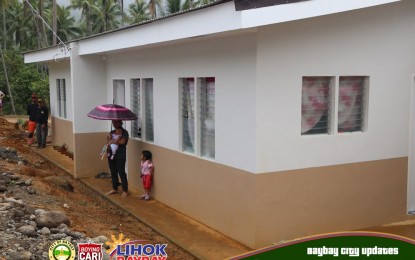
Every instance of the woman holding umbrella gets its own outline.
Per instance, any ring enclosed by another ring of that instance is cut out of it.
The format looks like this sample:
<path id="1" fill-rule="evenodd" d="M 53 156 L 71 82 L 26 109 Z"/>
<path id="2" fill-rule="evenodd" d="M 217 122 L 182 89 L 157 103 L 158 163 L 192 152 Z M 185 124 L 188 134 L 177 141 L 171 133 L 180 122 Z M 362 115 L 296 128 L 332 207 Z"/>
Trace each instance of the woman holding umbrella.
<path id="1" fill-rule="evenodd" d="M 122 127 L 122 120 L 137 120 L 137 115 L 127 108 L 119 105 L 113 104 L 108 104 L 104 105 L 100 105 L 96 107 L 86 115 L 89 117 L 100 120 L 112 120 L 112 124 L 115 129 L 111 131 L 107 137 L 107 143 L 112 139 L 112 135 L 116 132 L 116 128 L 117 129 L 122 131 L 121 138 L 119 138 L 115 141 L 119 148 L 113 158 L 108 157 L 108 162 L 112 178 L 112 190 L 106 193 L 108 195 L 118 193 L 118 186 L 121 186 L 118 180 L 118 176 L 121 180 L 121 184 L 123 192 L 122 197 L 128 197 L 128 184 L 127 175 L 125 171 L 126 159 L 126 147 L 128 142 L 129 136 L 129 132 Z"/>
<path id="2" fill-rule="evenodd" d="M 109 168 L 111 173 L 112 181 L 112 190 L 106 193 L 108 195 L 118 193 L 118 186 L 120 185 L 118 179 L 118 175 L 121 180 L 121 184 L 123 192 L 122 197 L 128 197 L 128 183 L 127 176 L 125 171 L 126 159 L 126 147 L 128 142 L 129 136 L 129 132 L 122 127 L 123 124 L 121 120 L 112 120 L 112 124 L 115 129 L 111 131 L 107 137 L 107 141 L 110 141 L 112 138 L 112 134 L 115 134 L 116 129 L 121 130 L 122 133 L 121 138 L 115 141 L 118 146 L 118 150 L 117 151 L 112 159 L 109 156 L 108 160 Z"/>

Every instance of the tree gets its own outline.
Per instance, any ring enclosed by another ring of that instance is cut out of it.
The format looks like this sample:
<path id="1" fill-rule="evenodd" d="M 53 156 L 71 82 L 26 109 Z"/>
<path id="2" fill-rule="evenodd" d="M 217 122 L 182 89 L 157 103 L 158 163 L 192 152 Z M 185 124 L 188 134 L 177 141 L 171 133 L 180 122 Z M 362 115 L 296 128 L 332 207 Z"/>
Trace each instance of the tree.
<path id="1" fill-rule="evenodd" d="M 35 92 L 45 99 L 49 99 L 49 88 L 47 75 L 40 73 L 35 64 L 24 64 L 23 58 L 19 50 L 4 50 L 4 60 L 6 64 L 11 91 L 13 94 L 14 102 L 17 114 L 26 114 L 26 107 L 32 92 Z M 5 102 L 4 113 L 10 113 L 11 109 L 10 102 Z M 3 72 L 0 76 L 1 82 L 5 82 Z M 0 67 L 4 67 L 1 63 Z"/>
<path id="2" fill-rule="evenodd" d="M 149 0 L 148 6 L 151 18 L 153 19 L 157 17 L 157 10 L 159 10 L 163 11 L 162 4 L 162 0 Z"/>
<path id="3" fill-rule="evenodd" d="M 95 6 L 95 1 L 93 0 L 71 0 L 71 4 L 70 7 L 74 9 L 78 9 L 81 10 L 81 16 L 85 25 L 86 30 L 85 35 L 92 35 L 92 19 L 91 21 L 92 10 Z"/>
<path id="4" fill-rule="evenodd" d="M 180 11 L 183 10 L 181 3 L 181 0 L 165 0 L 166 2 L 166 6 L 164 10 L 166 14 L 172 14 Z"/>
<path id="5" fill-rule="evenodd" d="M 9 0 L 0 0 L 0 4 L 2 12 L 3 20 L 3 34 L 2 32 L 3 40 L 3 47 L 6 48 L 7 48 L 7 35 L 6 18 L 6 8 L 9 6 L 10 2 Z"/>
<path id="6" fill-rule="evenodd" d="M 71 14 L 70 9 L 71 11 L 71 7 L 68 7 L 57 5 L 57 28 L 55 32 L 60 39 L 64 42 L 66 42 L 77 38 L 81 36 L 82 34 L 82 29 L 76 22 L 75 18 Z M 45 11 L 46 15 L 49 21 L 51 18 L 53 18 L 53 14 L 50 9 L 46 10 Z M 53 33 L 49 31 L 49 35 L 53 35 Z"/>
<path id="7" fill-rule="evenodd" d="M 93 22 L 93 33 L 99 33 L 114 29 L 119 28 L 121 23 L 121 18 L 123 14 L 121 10 L 120 5 L 116 2 L 112 0 L 104 0 L 98 3 L 97 5 L 93 6 L 92 12 Z"/>
<path id="8" fill-rule="evenodd" d="M 135 2 L 129 5 L 129 8 L 128 8 L 130 16 L 128 18 L 129 23 L 132 24 L 136 24 L 150 19 L 150 13 L 149 15 L 148 5 L 143 1 L 145 0 L 135 0 Z"/>
<path id="9" fill-rule="evenodd" d="M 57 4 L 56 0 L 52 0 L 52 29 L 56 34 L 58 26 L 57 25 Z M 52 39 L 52 45 L 56 45 L 57 43 L 57 38 L 55 34 L 53 34 Z"/>

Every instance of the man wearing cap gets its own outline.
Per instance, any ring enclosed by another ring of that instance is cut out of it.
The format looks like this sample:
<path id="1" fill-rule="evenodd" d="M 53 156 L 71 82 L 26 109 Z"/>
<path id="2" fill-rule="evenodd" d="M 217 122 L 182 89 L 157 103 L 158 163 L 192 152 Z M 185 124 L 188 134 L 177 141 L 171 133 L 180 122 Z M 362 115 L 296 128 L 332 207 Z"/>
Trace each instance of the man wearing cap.
<path id="1" fill-rule="evenodd" d="M 45 148 L 46 146 L 46 140 L 48 132 L 48 109 L 45 105 L 43 100 L 39 98 L 37 101 L 38 105 L 38 109 L 36 119 L 36 124 L 37 122 L 36 129 L 38 146 L 36 147 L 41 148 Z"/>
<path id="2" fill-rule="evenodd" d="M 31 97 L 31 105 L 30 103 L 27 107 L 27 114 L 29 115 L 28 132 L 29 132 L 27 142 L 29 146 L 31 146 L 33 142 L 33 137 L 36 127 L 36 119 L 38 108 L 38 104 L 37 102 L 38 98 L 36 94 L 37 93 L 33 93 Z"/>

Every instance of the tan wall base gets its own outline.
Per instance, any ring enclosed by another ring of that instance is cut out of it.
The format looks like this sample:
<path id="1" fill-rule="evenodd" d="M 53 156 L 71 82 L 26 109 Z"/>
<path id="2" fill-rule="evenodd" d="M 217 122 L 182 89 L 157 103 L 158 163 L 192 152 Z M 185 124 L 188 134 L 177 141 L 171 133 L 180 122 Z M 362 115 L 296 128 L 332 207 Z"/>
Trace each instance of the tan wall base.
<path id="1" fill-rule="evenodd" d="M 103 146 L 106 142 L 106 138 L 109 133 L 88 133 L 86 134 L 75 134 L 75 142 L 76 152 L 74 158 L 75 178 L 81 178 L 94 176 L 101 172 L 105 172 L 109 173 L 107 158 L 101 160 L 100 155 L 101 150 Z"/>
<path id="2" fill-rule="evenodd" d="M 74 151 L 74 142 L 73 129 L 73 125 L 71 121 L 69 121 L 54 117 L 53 116 L 51 120 L 52 124 L 51 128 L 52 132 L 51 134 L 52 140 L 52 144 L 61 146 L 65 143 L 68 147 L 69 152 L 70 151 Z"/>
<path id="3" fill-rule="evenodd" d="M 257 194 L 256 221 L 257 225 L 255 247 L 259 247 L 274 242 L 316 234 L 336 231 L 353 230 L 394 222 L 408 218 L 406 214 L 407 186 L 407 158 L 400 158 L 349 164 L 314 168 L 258 175 L 256 179 L 257 185 Z"/>
<path id="4" fill-rule="evenodd" d="M 254 174 L 157 146 L 130 139 L 128 146 L 127 170 L 130 188 L 142 190 L 140 175 L 140 156 L 143 149 L 152 150 L 155 169 L 152 196 L 159 201 L 213 228 L 251 248 L 259 248 L 277 242 L 322 233 L 346 230 L 354 230 L 409 219 L 406 213 L 407 167 L 407 158 L 401 158 L 288 171 L 271 173 Z M 109 171 L 105 161 L 100 161 L 98 154 L 107 133 L 100 134 L 75 134 L 75 144 L 77 148 L 76 165 L 76 178 L 95 175 L 98 171 Z"/>
<path id="5" fill-rule="evenodd" d="M 154 158 L 155 168 L 153 196 L 158 200 L 252 248 L 258 248 L 277 242 L 321 233 L 345 230 L 355 230 L 407 219 L 406 208 L 407 158 L 401 158 L 289 171 L 272 173 L 254 174 L 217 164 L 209 161 L 133 140 L 129 148 L 129 186 L 141 189 L 141 182 L 138 176 L 139 170 L 139 159 L 142 149 L 152 150 Z"/>

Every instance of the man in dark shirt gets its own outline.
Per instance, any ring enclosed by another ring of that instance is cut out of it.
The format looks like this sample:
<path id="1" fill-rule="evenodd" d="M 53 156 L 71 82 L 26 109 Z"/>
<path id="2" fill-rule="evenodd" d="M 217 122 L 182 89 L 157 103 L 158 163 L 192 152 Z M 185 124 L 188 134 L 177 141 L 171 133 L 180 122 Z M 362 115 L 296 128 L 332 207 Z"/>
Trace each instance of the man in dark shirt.
<path id="1" fill-rule="evenodd" d="M 118 120 L 113 120 L 112 123 L 115 129 L 122 129 L 122 136 L 116 142 L 118 149 L 113 158 L 114 159 L 108 158 L 108 162 L 112 178 L 112 190 L 106 193 L 108 195 L 118 193 L 118 185 L 119 187 L 118 175 L 121 180 L 121 184 L 123 192 L 122 197 L 128 197 L 128 183 L 127 176 L 125 171 L 126 159 L 126 147 L 128 142 L 129 136 L 129 132 L 122 127 L 122 121 Z M 115 133 L 115 130 L 112 130 L 107 137 L 107 141 L 112 140 L 112 134 Z"/>
<path id="2" fill-rule="evenodd" d="M 38 144 L 37 148 L 45 148 L 46 146 L 46 140 L 48 133 L 48 109 L 45 105 L 43 100 L 38 98 L 38 102 L 37 100 L 39 106 L 37 111 L 36 120 L 37 125 L 36 126 L 37 140 Z"/>
<path id="3" fill-rule="evenodd" d="M 33 93 L 31 97 L 32 99 L 31 103 L 27 106 L 27 114 L 29 115 L 28 130 L 29 133 L 28 134 L 27 142 L 29 146 L 31 146 L 33 142 L 33 139 L 34 133 L 36 129 L 36 119 L 38 107 L 38 103 L 37 102 L 38 98 L 36 94 L 37 93 Z"/>

